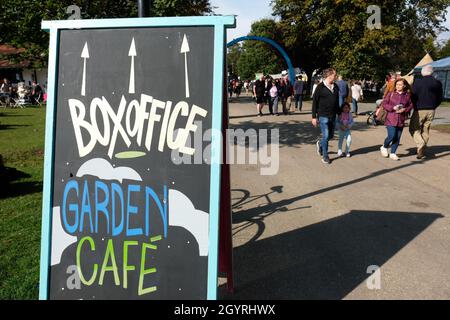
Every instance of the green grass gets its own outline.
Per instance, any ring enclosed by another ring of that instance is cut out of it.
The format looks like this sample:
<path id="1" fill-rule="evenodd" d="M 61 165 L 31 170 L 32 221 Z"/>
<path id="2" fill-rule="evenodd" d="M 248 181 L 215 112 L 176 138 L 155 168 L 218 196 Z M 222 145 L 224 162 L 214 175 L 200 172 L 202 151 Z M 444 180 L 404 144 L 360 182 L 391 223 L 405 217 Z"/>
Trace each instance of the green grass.
<path id="1" fill-rule="evenodd" d="M 432 126 L 432 128 L 441 132 L 448 133 L 450 133 L 450 124 L 442 124 L 438 125 Z"/>
<path id="2" fill-rule="evenodd" d="M 7 186 L 5 181 L 0 181 L 2 188 L 0 196 L 0 299 L 38 299 L 38 294 L 41 216 L 44 137 L 45 108 L 35 108 L 31 107 L 24 109 L 0 109 L 0 151 L 5 167 L 17 169 L 14 179 Z"/>

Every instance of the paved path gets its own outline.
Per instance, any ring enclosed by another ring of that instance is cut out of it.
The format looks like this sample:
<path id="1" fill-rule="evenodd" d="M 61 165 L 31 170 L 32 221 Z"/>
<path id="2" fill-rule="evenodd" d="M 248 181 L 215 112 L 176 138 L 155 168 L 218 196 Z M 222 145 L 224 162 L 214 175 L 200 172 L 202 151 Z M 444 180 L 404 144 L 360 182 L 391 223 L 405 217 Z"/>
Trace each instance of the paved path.
<path id="1" fill-rule="evenodd" d="M 432 130 L 429 152 L 431 156 L 425 161 L 418 161 L 413 154 L 414 144 L 406 129 L 399 150 L 400 162 L 380 158 L 379 147 L 386 134 L 384 127 L 368 127 L 365 123 L 366 117 L 359 116 L 353 132 L 352 158 L 336 159 L 337 140 L 332 141 L 330 147 L 333 163 L 328 166 L 322 164 L 313 144 L 321 133 L 310 125 L 310 103 L 305 103 L 304 112 L 280 117 L 269 116 L 255 117 L 255 107 L 249 98 L 244 97 L 230 105 L 231 128 L 280 129 L 280 166 L 278 174 L 271 176 L 260 176 L 260 165 L 232 165 L 231 176 L 233 207 L 233 228 L 235 295 L 229 296 L 221 285 L 220 293 L 223 298 L 242 299 L 450 299 L 450 135 Z M 368 266 L 381 266 L 381 290 L 369 290 L 367 284 Z"/>
<path id="2" fill-rule="evenodd" d="M 443 124 L 450 124 L 450 107 L 439 107 L 436 111 L 435 118 L 433 122 L 434 125 Z M 375 110 L 375 104 L 373 103 L 359 103 L 359 112 L 364 113 L 366 113 Z"/>

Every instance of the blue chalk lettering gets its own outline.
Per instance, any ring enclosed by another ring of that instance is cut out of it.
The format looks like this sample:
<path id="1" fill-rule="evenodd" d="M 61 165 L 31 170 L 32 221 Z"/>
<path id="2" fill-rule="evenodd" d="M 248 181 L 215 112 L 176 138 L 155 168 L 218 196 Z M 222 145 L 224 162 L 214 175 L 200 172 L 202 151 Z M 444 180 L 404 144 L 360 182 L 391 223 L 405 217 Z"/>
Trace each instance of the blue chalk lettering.
<path id="1" fill-rule="evenodd" d="M 145 217 L 146 221 L 146 236 L 149 236 L 150 231 L 149 230 L 150 223 L 149 220 L 150 211 L 149 208 L 150 205 L 149 196 L 153 199 L 158 208 L 160 216 L 161 216 L 163 222 L 164 230 L 164 238 L 167 238 L 167 186 L 164 186 L 164 206 L 162 205 L 160 200 L 157 195 L 152 188 L 148 187 L 145 188 L 146 200 L 146 213 Z"/>
<path id="2" fill-rule="evenodd" d="M 87 180 L 85 180 L 84 185 L 83 195 L 82 204 L 82 208 L 80 216 L 81 216 L 80 224 L 79 228 L 80 228 L 79 232 L 83 232 L 84 224 L 84 217 L 87 213 L 88 215 L 90 226 L 90 232 L 93 233 L 93 225 L 91 207 L 89 196 L 89 190 Z"/>
<path id="3" fill-rule="evenodd" d="M 77 197 L 78 199 L 78 192 L 79 190 L 77 181 L 73 180 L 71 181 L 70 181 L 66 184 L 63 196 L 63 203 L 62 218 L 65 230 L 70 234 L 74 234 L 78 227 L 79 212 L 78 211 L 78 205 L 73 203 L 69 204 L 69 209 L 70 211 L 75 213 L 75 221 L 73 225 L 69 225 L 67 218 L 67 198 L 69 191 L 73 189 L 76 191 Z"/>
<path id="4" fill-rule="evenodd" d="M 124 226 L 124 203 L 123 192 L 120 186 L 116 183 L 112 183 L 111 187 L 112 209 L 111 217 L 112 219 L 112 236 L 116 236 L 121 234 L 123 232 Z M 119 195 L 120 201 L 120 222 L 119 226 L 116 226 L 115 218 L 116 214 L 115 194 Z"/>
<path id="5" fill-rule="evenodd" d="M 108 188 L 106 184 L 100 181 L 96 181 L 95 184 L 95 200 L 96 208 L 95 212 L 96 218 L 95 232 L 98 233 L 98 224 L 99 212 L 102 212 L 105 217 L 107 221 L 107 234 L 109 234 L 109 213 L 107 207 L 107 206 L 109 202 L 109 192 Z M 100 188 L 103 192 L 105 196 L 103 201 L 99 203 L 99 196 L 98 198 L 99 192 L 98 192 Z"/>
<path id="6" fill-rule="evenodd" d="M 129 185 L 128 187 L 127 208 L 127 216 L 126 231 L 126 235 L 129 236 L 136 236 L 144 234 L 142 228 L 129 229 L 129 225 L 130 215 L 133 214 L 137 214 L 138 212 L 138 207 L 130 205 L 131 197 L 131 193 L 134 192 L 139 192 L 140 190 L 140 186 L 138 185 Z"/>

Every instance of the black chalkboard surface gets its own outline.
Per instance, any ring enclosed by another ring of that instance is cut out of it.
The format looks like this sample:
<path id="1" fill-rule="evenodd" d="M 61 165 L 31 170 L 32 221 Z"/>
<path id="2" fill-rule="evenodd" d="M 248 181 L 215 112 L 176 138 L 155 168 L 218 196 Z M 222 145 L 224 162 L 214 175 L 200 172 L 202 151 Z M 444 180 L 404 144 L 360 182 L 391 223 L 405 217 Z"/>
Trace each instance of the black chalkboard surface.
<path id="1" fill-rule="evenodd" d="M 210 195 L 211 173 L 209 139 L 201 139 L 212 126 L 214 67 L 214 26 L 193 27 L 181 26 L 177 27 L 61 30 L 59 36 L 55 90 L 55 109 L 52 205 L 48 286 L 48 299 L 207 299 L 210 219 Z"/>

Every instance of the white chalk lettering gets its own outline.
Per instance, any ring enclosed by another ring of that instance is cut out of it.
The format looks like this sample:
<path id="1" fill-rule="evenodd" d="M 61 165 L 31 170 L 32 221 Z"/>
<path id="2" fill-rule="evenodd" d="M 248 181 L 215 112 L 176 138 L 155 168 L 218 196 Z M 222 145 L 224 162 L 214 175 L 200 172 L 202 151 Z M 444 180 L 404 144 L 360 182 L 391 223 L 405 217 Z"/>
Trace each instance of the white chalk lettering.
<path id="1" fill-rule="evenodd" d="M 177 150 L 182 153 L 194 156 L 196 149 L 187 144 L 191 132 L 195 133 L 199 128 L 194 121 L 207 117 L 208 111 L 194 104 L 191 108 L 186 101 L 179 101 L 172 109 L 172 102 L 158 100 L 149 95 L 141 94 L 140 100 L 133 100 L 128 102 L 123 95 L 116 112 L 105 97 L 93 99 L 90 104 L 90 119 L 86 119 L 86 107 L 82 101 L 75 99 L 69 99 L 68 102 L 78 150 L 80 157 L 84 157 L 91 153 L 97 144 L 108 147 L 108 155 L 111 159 L 116 151 L 116 144 L 119 138 L 126 144 L 129 149 L 133 141 L 140 148 L 145 134 L 145 149 L 150 153 L 154 136 L 158 138 L 158 151 L 163 152 L 166 144 L 172 150 Z M 156 128 L 160 129 L 159 136 L 154 133 Z M 180 121 L 184 117 L 187 121 Z"/>

